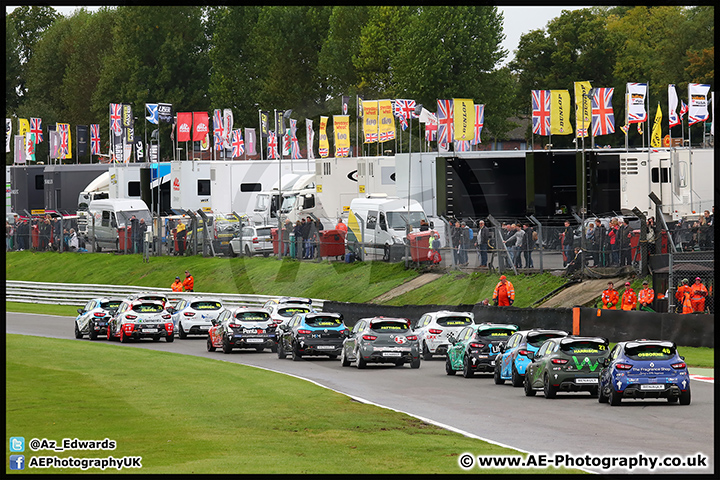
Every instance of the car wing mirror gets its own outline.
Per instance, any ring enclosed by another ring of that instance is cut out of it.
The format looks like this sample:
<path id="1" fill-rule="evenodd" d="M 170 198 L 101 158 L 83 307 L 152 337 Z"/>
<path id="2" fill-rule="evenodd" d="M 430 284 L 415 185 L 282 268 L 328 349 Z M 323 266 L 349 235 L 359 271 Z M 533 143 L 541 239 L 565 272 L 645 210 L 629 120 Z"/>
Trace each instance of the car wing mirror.
<path id="1" fill-rule="evenodd" d="M 506 343 L 502 342 L 498 344 L 498 349 L 501 353 L 505 351 L 505 344 Z"/>
<path id="2" fill-rule="evenodd" d="M 81 308 L 78 308 L 77 311 L 79 314 L 83 314 L 84 312 L 85 311 Z"/>
<path id="3" fill-rule="evenodd" d="M 214 327 L 215 326 L 218 324 L 217 320 L 213 319 L 212 318 L 211 323 Z"/>
<path id="4" fill-rule="evenodd" d="M 533 360 L 536 358 L 534 353 L 532 352 L 528 352 L 526 355 L 527 358 L 532 361 Z"/>

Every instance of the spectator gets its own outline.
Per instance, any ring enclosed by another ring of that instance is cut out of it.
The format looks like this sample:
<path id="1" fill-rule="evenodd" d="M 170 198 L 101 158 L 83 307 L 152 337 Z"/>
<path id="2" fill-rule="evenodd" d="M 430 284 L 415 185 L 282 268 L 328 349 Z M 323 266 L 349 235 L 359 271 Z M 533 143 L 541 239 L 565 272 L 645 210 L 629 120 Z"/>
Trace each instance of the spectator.
<path id="1" fill-rule="evenodd" d="M 583 252 L 580 247 L 574 247 L 574 254 L 573 258 L 567 266 L 566 275 L 571 276 L 578 271 L 580 271 L 584 265 L 584 256 Z"/>
<path id="2" fill-rule="evenodd" d="M 619 294 L 615 289 L 612 281 L 610 281 L 607 288 L 603 291 L 601 296 L 602 306 L 603 309 L 610 309 L 615 310 L 617 305 L 619 301 Z"/>
<path id="3" fill-rule="evenodd" d="M 618 229 L 619 227 L 617 218 L 613 217 L 610 221 L 610 226 L 607 234 L 608 236 L 608 243 L 611 253 L 611 257 L 610 266 L 617 266 L 620 264 L 619 255 L 619 250 Z"/>
<path id="4" fill-rule="evenodd" d="M 481 305 L 485 306 L 489 306 L 489 300 L 490 299 L 486 298 L 482 300 Z"/>
<path id="5" fill-rule="evenodd" d="M 503 242 L 507 245 L 511 246 L 510 252 L 511 256 L 511 262 L 518 268 L 522 268 L 521 251 L 522 251 L 525 233 L 517 224 L 514 224 L 509 227 L 512 234 L 508 239 Z"/>
<path id="6" fill-rule="evenodd" d="M 514 289 L 512 283 L 508 281 L 505 275 L 501 275 L 500 280 L 496 286 L 493 293 L 493 304 L 497 306 L 511 306 L 514 302 L 515 294 Z"/>
<path id="7" fill-rule="evenodd" d="M 182 292 L 183 288 L 183 284 L 181 281 L 179 276 L 176 276 L 174 282 L 171 286 L 172 291 L 175 292 Z"/>
<path id="8" fill-rule="evenodd" d="M 693 312 L 705 312 L 705 300 L 708 294 L 708 289 L 704 286 L 700 277 L 696 277 L 694 284 L 690 287 L 691 293 L 691 303 Z"/>
<path id="9" fill-rule="evenodd" d="M 437 264 L 441 262 L 442 258 L 440 254 L 441 243 L 439 237 L 439 232 L 432 232 L 431 255 L 432 260 L 433 264 Z"/>
<path id="10" fill-rule="evenodd" d="M 194 279 L 187 269 L 185 272 L 186 277 L 184 281 L 183 282 L 183 287 L 186 292 L 194 292 Z"/>
<path id="11" fill-rule="evenodd" d="M 13 225 L 11 225 L 9 221 L 6 220 L 6 251 L 12 251 L 13 237 L 14 232 Z"/>
<path id="12" fill-rule="evenodd" d="M 420 223 L 420 227 L 419 230 L 422 231 L 428 231 L 429 229 L 429 227 L 427 222 L 425 219 L 421 219 Z"/>
<path id="13" fill-rule="evenodd" d="M 585 233 L 586 245 L 586 251 L 589 252 L 589 257 L 593 260 L 593 264 L 597 267 L 597 262 L 595 259 L 594 250 L 595 252 L 594 239 L 594 234 L 595 224 L 591 222 L 588 225 Z"/>
<path id="14" fill-rule="evenodd" d="M 465 222 L 461 222 L 460 227 L 460 233 L 459 256 L 460 264 L 463 266 L 467 266 L 469 262 L 468 259 L 468 252 L 470 244 L 469 228 L 467 226 Z"/>
<path id="15" fill-rule="evenodd" d="M 303 259 L 311 258 L 309 256 L 311 249 L 310 241 L 310 237 L 311 221 L 306 221 L 303 217 L 302 222 L 302 227 L 303 249 Z"/>
<path id="16" fill-rule="evenodd" d="M 186 233 L 186 227 L 183 222 L 179 221 L 176 230 L 176 234 L 177 247 L 178 255 L 183 256 L 185 252 Z"/>
<path id="17" fill-rule="evenodd" d="M 621 299 L 621 309 L 626 311 L 635 310 L 637 306 L 637 295 L 631 287 L 631 283 L 626 281 L 625 286 Z"/>
<path id="18" fill-rule="evenodd" d="M 629 225 L 629 219 L 625 218 L 618 230 L 618 238 L 620 242 L 619 249 L 620 247 L 620 266 L 632 265 L 631 249 L 631 245 L 632 230 Z"/>
<path id="19" fill-rule="evenodd" d="M 133 231 L 133 236 L 135 239 L 135 253 L 144 253 L 143 244 L 144 246 L 144 240 L 145 234 L 147 230 L 147 225 L 144 219 L 145 218 L 141 218 L 138 223 L 137 230 L 137 236 Z"/>
<path id="20" fill-rule="evenodd" d="M 490 237 L 490 233 L 489 228 L 485 226 L 485 222 L 481 219 L 479 222 L 479 227 L 477 235 L 475 237 L 475 244 L 479 253 L 480 263 L 480 267 L 487 267 L 487 254 L 489 243 Z"/>
<path id="21" fill-rule="evenodd" d="M 77 251 L 79 246 L 79 241 L 76 233 L 74 229 L 72 227 L 69 232 L 68 247 L 70 251 Z"/>
<path id="22" fill-rule="evenodd" d="M 560 235 L 563 257 L 563 266 L 566 267 L 568 263 L 572 260 L 571 255 L 572 250 L 574 241 L 574 233 L 569 220 L 565 220 L 563 229 Z"/>
<path id="23" fill-rule="evenodd" d="M 296 221 L 293 231 L 294 233 L 296 247 L 295 250 L 295 257 L 299 259 L 303 257 L 303 227 L 302 222 L 300 220 Z"/>
<path id="24" fill-rule="evenodd" d="M 288 219 L 286 219 L 283 225 L 282 234 L 282 241 L 281 256 L 289 256 L 290 246 L 290 232 L 292 229 L 292 222 Z"/>
<path id="25" fill-rule="evenodd" d="M 344 232 L 346 235 L 347 231 L 347 225 L 345 225 L 342 219 L 343 218 L 338 218 L 338 221 L 335 227 L 335 230 L 338 230 Z"/>
<path id="26" fill-rule="evenodd" d="M 525 268 L 534 268 L 532 257 L 532 252 L 534 248 L 535 242 L 537 240 L 534 229 L 527 223 L 522 226 L 525 233 L 523 240 L 523 248 L 525 259 Z"/>
<path id="27" fill-rule="evenodd" d="M 594 264 L 600 266 L 606 266 L 607 264 L 606 251 L 605 253 L 607 232 L 600 219 L 596 219 L 595 222 L 594 235 L 594 239 L 593 243 L 595 252 L 595 260 Z"/>
<path id="28" fill-rule="evenodd" d="M 452 242 L 454 263 L 457 265 L 461 264 L 460 250 L 461 240 L 461 230 L 460 222 L 456 221 L 451 231 L 451 238 Z"/>
<path id="29" fill-rule="evenodd" d="M 653 289 L 649 287 L 649 283 L 646 279 L 643 283 L 643 288 L 639 291 L 638 296 L 638 310 L 642 310 L 652 312 L 654 312 L 652 305 L 655 298 L 655 294 Z"/>
<path id="30" fill-rule="evenodd" d="M 139 221 L 135 215 L 132 215 L 129 221 L 130 225 L 129 224 L 130 230 L 130 238 L 132 242 L 132 247 L 130 253 L 140 253 L 139 244 L 140 240 L 139 239 L 140 232 L 139 231 Z"/>

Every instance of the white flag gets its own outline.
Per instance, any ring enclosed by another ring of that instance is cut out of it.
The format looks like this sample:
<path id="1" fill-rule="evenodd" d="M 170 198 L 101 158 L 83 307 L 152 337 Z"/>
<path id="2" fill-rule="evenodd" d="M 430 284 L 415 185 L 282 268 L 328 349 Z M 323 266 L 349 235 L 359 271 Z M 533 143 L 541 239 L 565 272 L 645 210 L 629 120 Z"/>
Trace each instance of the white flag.
<path id="1" fill-rule="evenodd" d="M 6 118 L 6 153 L 8 153 L 11 151 L 10 146 L 11 140 L 12 126 L 12 122 L 10 118 Z"/>
<path id="2" fill-rule="evenodd" d="M 307 159 L 315 159 L 313 147 L 314 142 L 314 138 L 313 121 L 306 118 L 305 123 L 306 121 L 306 132 L 307 154 Z"/>
<path id="3" fill-rule="evenodd" d="M 707 96 L 709 92 L 710 86 L 709 84 L 702 84 L 690 83 L 688 86 L 688 95 L 689 99 L 688 106 L 688 124 L 692 125 L 696 123 L 707 121 L 709 117 Z"/>
<path id="4" fill-rule="evenodd" d="M 232 109 L 224 109 L 223 114 L 223 136 L 224 144 L 226 148 L 232 150 L 232 134 L 234 119 Z"/>
<path id="5" fill-rule="evenodd" d="M 627 115 L 629 124 L 647 122 L 647 114 L 645 106 L 645 99 L 647 88 L 647 84 L 639 83 L 627 83 L 627 92 L 628 96 L 627 105 Z"/>

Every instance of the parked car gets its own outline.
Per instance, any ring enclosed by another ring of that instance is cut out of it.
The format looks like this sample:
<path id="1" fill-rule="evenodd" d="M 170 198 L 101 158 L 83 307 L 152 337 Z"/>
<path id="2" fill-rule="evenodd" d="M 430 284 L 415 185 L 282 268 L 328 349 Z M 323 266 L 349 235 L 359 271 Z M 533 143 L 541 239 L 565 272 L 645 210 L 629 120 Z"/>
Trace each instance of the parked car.
<path id="1" fill-rule="evenodd" d="M 271 231 L 274 227 L 270 225 L 264 225 L 262 226 L 244 226 L 241 230 L 240 235 L 233 238 L 229 241 L 230 247 L 230 252 L 231 256 L 243 255 L 250 256 L 261 254 L 266 257 L 273 253 L 273 248 L 271 236 Z"/>
<path id="2" fill-rule="evenodd" d="M 617 343 L 604 363 L 600 376 L 600 388 L 598 398 L 600 403 L 609 403 L 614 406 L 620 405 L 623 398 L 666 398 L 669 403 L 678 402 L 682 405 L 689 405 L 691 401 L 690 378 L 684 358 L 678 354 L 676 344 L 670 341 L 652 340 L 636 340 Z"/>
<path id="3" fill-rule="evenodd" d="M 465 378 L 472 377 L 475 372 L 494 372 L 495 358 L 500 349 L 500 344 L 505 341 L 515 333 L 518 327 L 513 324 L 484 323 L 479 325 L 472 325 L 464 328 L 455 336 L 449 336 L 450 345 L 446 355 L 446 373 L 453 376 L 458 371 L 462 371 Z"/>
<path id="4" fill-rule="evenodd" d="M 96 298 L 88 301 L 84 308 L 78 308 L 78 315 L 75 320 L 75 337 L 79 339 L 86 335 L 92 340 L 96 339 L 100 336 L 107 336 L 107 324 L 114 315 L 123 299 L 100 298 Z"/>
<path id="5" fill-rule="evenodd" d="M 495 384 L 504 384 L 505 380 L 511 380 L 514 387 L 520 387 L 523 385 L 525 370 L 530 361 L 528 357 L 528 353 L 537 351 L 542 345 L 546 341 L 552 338 L 565 337 L 569 333 L 562 330 L 538 329 L 526 330 L 516 332 L 505 344 L 500 344 L 500 351 L 495 360 L 494 378 Z"/>
<path id="6" fill-rule="evenodd" d="M 296 313 L 287 324 L 281 324 L 277 333 L 278 340 L 277 353 L 279 359 L 284 359 L 289 352 L 295 362 L 299 360 L 305 355 L 326 355 L 333 359 L 339 355 L 345 338 L 349 332 L 345 325 L 341 314 L 328 312 Z"/>
<path id="7" fill-rule="evenodd" d="M 261 353 L 265 348 L 270 348 L 274 351 L 276 347 L 276 332 L 275 325 L 267 311 L 261 307 L 241 306 L 231 310 L 226 309 L 211 323 L 213 324 L 208 333 L 207 350 L 211 352 L 221 347 L 224 353 L 231 353 L 233 349 L 252 348 Z"/>
<path id="8" fill-rule="evenodd" d="M 411 323 L 408 319 L 383 317 L 361 318 L 353 327 L 348 337 L 344 339 L 341 354 L 341 366 L 350 366 L 354 360 L 358 369 L 365 368 L 368 363 L 393 363 L 399 367 L 408 362 L 412 368 L 420 368 L 420 351 L 418 339 L 411 327 Z"/>
<path id="9" fill-rule="evenodd" d="M 598 395 L 599 377 L 601 367 L 610 352 L 608 339 L 601 337 L 590 337 L 569 336 L 562 338 L 555 338 L 547 340 L 536 353 L 529 352 L 528 357 L 532 360 L 526 369 L 524 381 L 525 396 L 534 396 L 537 390 L 543 390 L 545 398 L 554 398 L 558 391 L 588 391 L 594 397 Z"/>
<path id="10" fill-rule="evenodd" d="M 165 308 L 161 301 L 140 299 L 136 300 L 125 299 L 119 306 L 115 315 L 108 324 L 107 333 L 108 341 L 117 338 L 124 343 L 131 339 L 136 340 L 143 338 L 151 338 L 155 341 L 159 341 L 162 337 L 168 342 L 174 342 L 174 328 L 171 315 Z"/>
<path id="11" fill-rule="evenodd" d="M 471 312 L 456 312 L 445 310 L 441 311 L 425 313 L 418 321 L 414 330 L 417 336 L 421 346 L 422 355 L 424 360 L 430 360 L 433 355 L 445 355 L 450 344 L 449 335 L 454 334 L 458 334 L 463 328 L 474 324 L 474 314 Z"/>
<path id="12" fill-rule="evenodd" d="M 222 302 L 218 299 L 202 297 L 184 298 L 179 300 L 175 306 L 166 308 L 171 313 L 175 329 L 180 339 L 185 339 L 189 335 L 207 335 L 212 325 L 212 320 L 217 319 L 224 308 Z"/>

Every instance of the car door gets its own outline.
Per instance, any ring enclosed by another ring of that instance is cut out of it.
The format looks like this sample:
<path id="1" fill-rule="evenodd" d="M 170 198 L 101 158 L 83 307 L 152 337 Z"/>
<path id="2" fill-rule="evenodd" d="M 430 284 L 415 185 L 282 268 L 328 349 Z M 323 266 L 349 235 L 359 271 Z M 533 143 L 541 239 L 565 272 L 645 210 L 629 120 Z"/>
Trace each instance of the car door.
<path id="1" fill-rule="evenodd" d="M 94 300 L 90 300 L 83 309 L 83 313 L 79 314 L 78 319 L 78 329 L 82 332 L 86 331 L 88 324 L 92 314 L 92 310 L 96 307 L 97 302 Z"/>
<path id="2" fill-rule="evenodd" d="M 111 320 L 112 326 L 112 333 L 115 335 L 119 334 L 121 324 L 124 314 L 127 310 L 130 302 L 124 301 L 119 307 L 115 317 Z"/>
<path id="3" fill-rule="evenodd" d="M 448 348 L 448 353 L 452 366 L 457 369 L 462 368 L 462 366 L 465 350 L 470 338 L 474 335 L 474 327 L 466 327 L 461 330 L 455 338 L 455 342 L 450 344 Z"/>
<path id="4" fill-rule="evenodd" d="M 177 302 L 177 303 L 174 308 L 174 312 L 172 316 L 172 319 L 175 327 L 177 327 L 179 322 L 182 317 L 183 311 L 187 304 L 187 300 L 182 299 Z"/>
<path id="5" fill-rule="evenodd" d="M 622 350 L 622 344 L 617 344 L 612 350 L 609 356 L 609 363 L 607 367 L 603 367 L 600 374 L 601 378 L 600 381 L 602 386 L 606 386 L 612 382 L 612 372 L 614 363 L 620 355 Z"/>
<path id="6" fill-rule="evenodd" d="M 292 348 L 293 340 L 297 333 L 298 326 L 301 322 L 301 315 L 295 314 L 290 320 L 287 324 L 287 328 L 282 333 L 283 338 L 283 342 L 284 347 L 287 351 Z"/>
<path id="7" fill-rule="evenodd" d="M 345 352 L 346 358 L 350 359 L 355 357 L 354 353 L 356 349 L 357 345 L 357 341 L 358 337 L 364 329 L 367 322 L 364 320 L 359 320 L 353 327 L 349 335 L 345 340 L 343 346 Z"/>
<path id="8" fill-rule="evenodd" d="M 511 372 L 512 355 L 513 351 L 520 341 L 522 334 L 515 334 L 509 339 L 501 358 L 501 373 L 503 377 L 510 376 Z"/>

